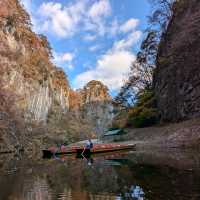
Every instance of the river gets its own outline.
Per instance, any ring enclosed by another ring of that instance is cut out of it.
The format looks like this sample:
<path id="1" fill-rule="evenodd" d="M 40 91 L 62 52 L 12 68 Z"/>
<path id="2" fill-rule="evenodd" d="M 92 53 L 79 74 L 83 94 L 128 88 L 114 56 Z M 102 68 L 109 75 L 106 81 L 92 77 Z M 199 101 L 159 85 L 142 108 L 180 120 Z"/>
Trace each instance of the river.
<path id="1" fill-rule="evenodd" d="M 162 151 L 159 150 L 155 151 L 126 152 L 103 155 L 97 157 L 93 157 L 89 159 L 78 159 L 68 156 L 51 159 L 40 159 L 24 156 L 17 156 L 0 155 L 0 200 L 133 200 L 173 200 L 200 199 L 200 157 L 198 152 L 190 151 L 176 151 L 178 150 Z"/>

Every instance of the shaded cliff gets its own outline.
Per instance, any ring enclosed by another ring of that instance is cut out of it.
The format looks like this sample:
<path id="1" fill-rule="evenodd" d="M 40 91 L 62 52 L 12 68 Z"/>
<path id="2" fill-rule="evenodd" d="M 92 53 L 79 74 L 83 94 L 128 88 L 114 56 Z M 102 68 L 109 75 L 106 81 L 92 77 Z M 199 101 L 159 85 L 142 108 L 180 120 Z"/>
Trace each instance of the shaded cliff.
<path id="1" fill-rule="evenodd" d="M 157 67 L 154 76 L 154 82 L 156 95 L 161 116 L 163 121 L 175 121 L 192 118 L 200 116 L 200 42 L 200 1 L 196 0 L 179 0 L 174 5 L 174 13 L 172 19 L 169 24 L 167 31 L 162 37 L 157 58 Z"/>

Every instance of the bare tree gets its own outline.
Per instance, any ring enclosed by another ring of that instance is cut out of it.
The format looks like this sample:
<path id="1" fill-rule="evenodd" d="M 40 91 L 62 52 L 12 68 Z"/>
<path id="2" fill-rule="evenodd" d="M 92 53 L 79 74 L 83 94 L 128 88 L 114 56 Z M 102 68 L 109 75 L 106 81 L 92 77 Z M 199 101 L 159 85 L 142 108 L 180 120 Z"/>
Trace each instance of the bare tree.
<path id="1" fill-rule="evenodd" d="M 148 90 L 152 90 L 152 84 L 153 74 L 155 66 L 158 49 L 159 42 L 162 34 L 166 32 L 168 24 L 172 17 L 173 13 L 173 4 L 176 0 L 149 0 L 152 5 L 152 14 L 149 18 L 149 26 L 146 30 L 146 36 L 141 45 L 140 50 L 137 55 L 136 61 L 132 64 L 130 72 L 128 76 L 128 80 L 124 84 L 115 99 L 116 103 L 126 106 L 132 106 L 136 101 L 137 94 L 144 90 L 144 89 Z"/>
<path id="2" fill-rule="evenodd" d="M 149 24 L 152 26 L 157 27 L 157 30 L 160 30 L 161 33 L 166 32 L 168 24 L 172 17 L 173 13 L 173 5 L 176 0 L 149 0 L 152 6 L 152 8 L 153 12 L 152 12 L 151 16 L 147 17 L 149 18 Z"/>

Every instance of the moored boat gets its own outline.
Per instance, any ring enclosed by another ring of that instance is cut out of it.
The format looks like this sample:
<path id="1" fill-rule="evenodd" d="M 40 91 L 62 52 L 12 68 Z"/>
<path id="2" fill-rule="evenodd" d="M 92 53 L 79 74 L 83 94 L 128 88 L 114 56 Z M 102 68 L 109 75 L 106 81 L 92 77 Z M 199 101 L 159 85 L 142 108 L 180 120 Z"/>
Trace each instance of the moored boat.
<path id="1" fill-rule="evenodd" d="M 89 154 L 103 153 L 115 151 L 119 151 L 124 150 L 134 149 L 135 145 L 131 144 L 94 144 L 93 148 L 91 149 L 85 149 L 85 147 L 83 146 L 78 146 L 66 147 L 62 146 L 61 148 L 55 148 L 53 147 L 46 150 L 43 150 L 43 157 L 45 158 L 49 158 L 55 155 L 70 154 L 75 154 L 79 155 L 83 154 L 86 156 L 91 155 Z"/>

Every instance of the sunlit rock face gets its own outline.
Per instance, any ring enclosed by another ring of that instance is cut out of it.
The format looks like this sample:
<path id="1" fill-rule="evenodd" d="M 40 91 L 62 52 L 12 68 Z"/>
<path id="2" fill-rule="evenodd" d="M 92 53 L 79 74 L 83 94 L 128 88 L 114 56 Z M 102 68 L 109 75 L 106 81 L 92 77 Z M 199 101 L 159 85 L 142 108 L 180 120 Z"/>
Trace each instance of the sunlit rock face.
<path id="1" fill-rule="evenodd" d="M 18 107 L 24 110 L 25 120 L 40 121 L 46 122 L 49 110 L 55 103 L 59 105 L 61 109 L 61 112 L 67 112 L 69 105 L 69 85 L 64 72 L 53 65 L 50 60 L 49 50 L 46 45 L 46 42 L 43 36 L 40 36 L 32 32 L 28 25 L 24 24 L 24 19 L 29 17 L 17 0 L 2 0 L 0 3 L 0 65 L 1 71 L 2 87 L 12 92 L 12 93 L 16 98 Z"/>
<path id="2" fill-rule="evenodd" d="M 54 66 L 51 61 L 51 54 L 48 41 L 45 36 L 35 34 L 31 29 L 29 23 L 29 16 L 22 7 L 18 0 L 0 0 L 0 97 L 6 97 L 5 100 L 0 103 L 0 152 L 6 152 L 12 150 L 17 146 L 23 145 L 32 146 L 34 134 L 27 132 L 27 129 L 31 131 L 33 126 L 37 126 L 45 127 L 47 123 L 50 110 L 55 110 L 55 113 L 66 113 L 69 109 L 69 91 L 70 89 L 66 75 L 62 70 Z M 41 136 L 43 136 L 45 131 L 40 131 Z"/>
<path id="3" fill-rule="evenodd" d="M 48 42 L 45 36 L 34 33 L 29 24 L 29 16 L 22 7 L 18 0 L 0 0 L 0 95 L 8 97 L 5 101 L 9 100 L 6 108 L 0 104 L 0 115 L 5 116 L 0 122 L 0 149 L 6 149 L 9 145 L 11 150 L 15 145 L 27 145 L 27 148 L 36 144 L 41 147 L 41 143 L 49 144 L 60 143 L 64 141 L 69 141 L 73 136 L 77 140 L 84 139 L 90 135 L 102 134 L 105 129 L 110 125 L 113 117 L 112 111 L 113 109 L 111 96 L 109 96 L 107 87 L 98 81 L 92 81 L 83 88 L 78 91 L 73 91 L 70 87 L 66 76 L 63 70 L 53 65 L 52 61 L 51 50 Z M 1 123 L 9 121 L 6 126 L 2 128 Z M 20 127 L 16 127 L 19 121 Z"/>
<path id="4" fill-rule="evenodd" d="M 93 80 L 84 86 L 84 88 L 78 91 L 72 93 L 71 100 L 70 99 L 71 104 L 70 109 L 75 111 L 77 112 L 79 116 L 86 120 L 89 125 L 92 126 L 93 133 L 96 135 L 100 135 L 111 125 L 113 117 L 113 109 L 112 99 L 108 92 L 108 88 L 99 81 L 97 81 Z M 75 100 L 75 98 L 77 102 L 78 103 L 74 104 Z"/>
<path id="5" fill-rule="evenodd" d="M 83 104 L 87 104 L 88 103 L 98 101 L 96 102 L 105 101 L 110 101 L 111 99 L 110 95 L 108 93 L 108 88 L 99 81 L 93 80 L 88 83 L 84 87 L 82 91 L 80 91 L 82 94 L 82 98 Z"/>
<path id="6" fill-rule="evenodd" d="M 199 37 L 200 29 L 200 0 L 181 0 L 175 2 L 174 9 L 174 14 L 170 22 L 166 33 L 163 34 L 159 49 L 157 61 L 157 66 L 154 78 L 155 90 L 161 117 L 163 121 L 176 121 L 198 117 L 200 116 L 200 52 L 200 35 Z"/>

